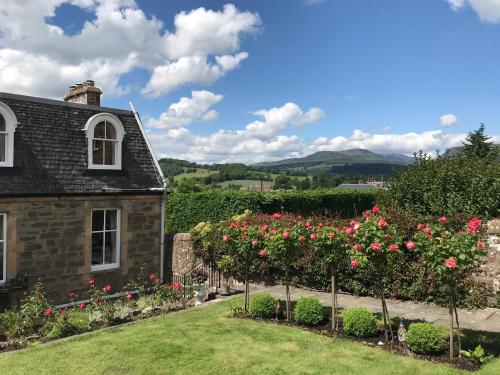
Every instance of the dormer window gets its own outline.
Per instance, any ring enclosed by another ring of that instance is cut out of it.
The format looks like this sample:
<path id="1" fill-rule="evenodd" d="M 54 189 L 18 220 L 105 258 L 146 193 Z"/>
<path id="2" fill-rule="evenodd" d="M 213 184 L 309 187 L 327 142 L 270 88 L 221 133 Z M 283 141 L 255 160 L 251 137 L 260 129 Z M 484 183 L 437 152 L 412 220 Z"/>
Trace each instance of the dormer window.
<path id="1" fill-rule="evenodd" d="M 102 113 L 93 116 L 89 119 L 84 129 L 87 135 L 88 155 L 88 169 L 104 169 L 121 170 L 122 148 L 122 141 L 125 134 L 123 126 L 120 120 L 114 115 L 107 113 Z"/>
<path id="2" fill-rule="evenodd" d="M 14 135 L 16 128 L 18 124 L 16 117 L 12 110 L 4 103 L 0 101 L 0 167 L 13 167 L 14 155 Z"/>

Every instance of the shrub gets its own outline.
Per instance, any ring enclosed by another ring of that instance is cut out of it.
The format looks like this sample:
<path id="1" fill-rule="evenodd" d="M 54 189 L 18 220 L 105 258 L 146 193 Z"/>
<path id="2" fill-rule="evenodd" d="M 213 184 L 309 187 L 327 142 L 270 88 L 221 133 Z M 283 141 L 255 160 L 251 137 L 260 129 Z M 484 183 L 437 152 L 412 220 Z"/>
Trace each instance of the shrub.
<path id="1" fill-rule="evenodd" d="M 3 331 L 6 337 L 10 340 L 16 339 L 21 337 L 31 332 L 32 326 L 31 321 L 25 321 L 22 316 L 20 312 L 15 310 L 9 310 L 5 312 L 0 314 L 0 331 Z"/>
<path id="2" fill-rule="evenodd" d="M 75 335 L 90 331 L 91 328 L 90 323 L 89 316 L 86 312 L 73 309 L 66 311 L 55 316 L 55 318 L 47 321 L 40 330 L 40 334 L 46 338 L 53 339 Z"/>
<path id="3" fill-rule="evenodd" d="M 443 340 L 439 328 L 430 323 L 412 323 L 408 329 L 406 341 L 410 349 L 417 354 L 435 354 L 441 352 L 443 349 Z"/>
<path id="4" fill-rule="evenodd" d="M 374 314 L 365 308 L 353 308 L 344 310 L 342 313 L 343 323 L 343 328 L 344 332 L 350 335 L 358 337 L 368 337 L 373 336 L 378 332 L 377 326 L 377 322 Z"/>
<path id="5" fill-rule="evenodd" d="M 378 191 L 330 190 L 313 190 L 311 191 L 291 191 L 266 193 L 221 191 L 208 191 L 196 193 L 175 193 L 169 196 L 166 203 L 166 229 L 167 233 L 189 232 L 197 223 L 209 221 L 215 223 L 241 213 L 247 210 L 264 213 L 285 212 L 291 212 L 303 215 L 320 214 L 335 214 L 344 217 L 352 217 L 372 207 Z"/>
<path id="6" fill-rule="evenodd" d="M 317 297 L 307 296 L 299 299 L 294 309 L 294 319 L 299 323 L 307 325 L 318 325 L 324 320 L 325 316 L 323 306 Z"/>
<path id="7" fill-rule="evenodd" d="M 275 298 L 268 294 L 261 294 L 254 297 L 250 302 L 249 311 L 250 315 L 254 317 L 265 318 L 270 318 L 275 316 L 275 309 L 278 301 Z"/>

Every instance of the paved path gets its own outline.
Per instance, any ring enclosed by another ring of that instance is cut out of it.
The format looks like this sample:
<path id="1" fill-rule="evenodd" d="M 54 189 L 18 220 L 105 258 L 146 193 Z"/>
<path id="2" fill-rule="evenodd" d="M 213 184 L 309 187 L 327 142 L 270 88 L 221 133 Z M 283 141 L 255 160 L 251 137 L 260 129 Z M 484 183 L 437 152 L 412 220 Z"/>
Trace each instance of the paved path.
<path id="1" fill-rule="evenodd" d="M 449 320 L 448 309 L 427 303 L 410 302 L 391 299 L 386 299 L 387 307 L 391 317 L 402 317 L 406 320 L 423 320 L 442 325 L 449 325 Z M 461 328 L 483 331 L 500 333 L 500 309 L 490 308 L 475 310 L 458 309 Z M 338 299 L 339 306 L 342 308 L 357 307 L 365 307 L 376 313 L 381 313 L 381 304 L 379 299 L 368 297 L 360 297 L 347 294 L 339 294 Z M 302 296 L 311 295 L 318 297 L 325 306 L 331 306 L 331 295 L 328 293 L 313 291 L 292 287 L 290 288 L 291 300 L 295 301 Z M 276 286 L 268 287 L 255 284 L 252 284 L 250 288 L 250 294 L 263 293 L 268 293 L 279 299 L 284 300 L 285 296 L 284 290 L 284 286 Z M 243 291 L 243 285 L 238 285 L 234 287 Z"/>

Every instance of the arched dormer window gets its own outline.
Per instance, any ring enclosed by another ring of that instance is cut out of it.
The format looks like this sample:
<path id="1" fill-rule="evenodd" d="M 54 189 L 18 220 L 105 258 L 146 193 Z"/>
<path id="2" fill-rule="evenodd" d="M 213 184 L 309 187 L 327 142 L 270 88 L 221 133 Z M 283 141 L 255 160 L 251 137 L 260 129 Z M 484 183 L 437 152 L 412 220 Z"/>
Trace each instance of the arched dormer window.
<path id="1" fill-rule="evenodd" d="M 93 116 L 88 120 L 83 130 L 86 131 L 88 151 L 88 169 L 103 169 L 120 170 L 122 162 L 122 143 L 125 132 L 121 121 L 115 116 L 109 113 L 101 113 Z"/>
<path id="2" fill-rule="evenodd" d="M 0 167 L 13 167 L 14 157 L 14 135 L 18 122 L 16 117 L 12 110 L 4 103 L 0 101 Z"/>

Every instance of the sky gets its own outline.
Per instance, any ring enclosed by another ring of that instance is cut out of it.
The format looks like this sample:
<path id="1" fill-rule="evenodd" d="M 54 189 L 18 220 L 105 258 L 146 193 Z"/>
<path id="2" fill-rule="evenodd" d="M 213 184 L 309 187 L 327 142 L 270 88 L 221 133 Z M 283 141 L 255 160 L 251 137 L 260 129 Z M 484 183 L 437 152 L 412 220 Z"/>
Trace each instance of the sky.
<path id="1" fill-rule="evenodd" d="M 365 148 L 375 152 L 411 154 L 419 150 L 432 152 L 461 144 L 467 133 L 483 123 L 495 142 L 500 143 L 500 0 L 267 0 L 263 1 L 127 0 L 0 0 L 0 91 L 58 99 L 62 99 L 70 85 L 92 78 L 104 93 L 100 105 L 128 109 L 129 100 L 133 101 L 140 114 L 157 157 L 174 157 L 202 163 L 229 162 L 253 163 L 307 155 L 317 151 Z"/>

